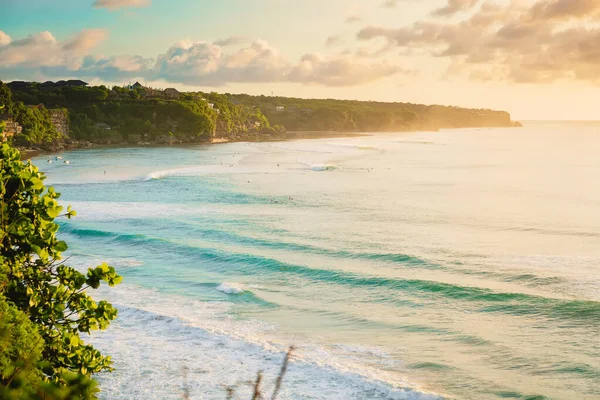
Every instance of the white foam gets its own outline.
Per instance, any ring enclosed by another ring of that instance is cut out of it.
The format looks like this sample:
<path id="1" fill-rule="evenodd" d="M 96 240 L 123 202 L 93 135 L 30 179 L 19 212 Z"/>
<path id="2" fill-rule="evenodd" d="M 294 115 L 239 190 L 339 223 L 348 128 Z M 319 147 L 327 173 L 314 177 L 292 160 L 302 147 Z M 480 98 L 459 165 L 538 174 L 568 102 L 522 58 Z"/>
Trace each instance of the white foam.
<path id="1" fill-rule="evenodd" d="M 236 163 L 223 163 L 225 164 L 211 165 L 206 165 L 174 169 L 155 171 L 140 178 L 141 181 L 149 181 L 173 176 L 174 177 L 204 176 L 211 175 L 247 174 L 258 174 L 268 172 L 276 172 L 277 170 L 271 167 L 262 165 L 256 166 L 243 165 Z"/>
<path id="2" fill-rule="evenodd" d="M 331 171 L 337 168 L 335 165 L 331 164 L 312 164 L 310 168 L 311 170 L 316 171 Z"/>
<path id="3" fill-rule="evenodd" d="M 224 302 L 204 302 L 124 284 L 113 288 L 101 289 L 97 296 L 111 301 L 119 310 L 119 317 L 106 332 L 94 332 L 91 342 L 104 353 L 110 354 L 115 362 L 115 373 L 99 375 L 102 399 L 139 399 L 143 398 L 180 399 L 183 382 L 183 368 L 187 367 L 190 393 L 192 399 L 225 398 L 225 386 L 235 386 L 239 398 L 250 398 L 251 389 L 245 382 L 253 380 L 260 369 L 265 375 L 264 392 L 271 393 L 288 343 L 299 346 L 284 381 L 280 399 L 365 399 L 438 400 L 442 397 L 412 388 L 401 378 L 386 372 L 396 370 L 380 350 L 363 347 L 347 349 L 343 346 L 327 348 L 290 339 L 275 338 L 276 330 L 272 325 L 255 320 L 237 319 L 232 313 L 231 304 Z M 375 353 L 382 362 L 381 370 L 361 363 L 356 352 Z"/>
<path id="4" fill-rule="evenodd" d="M 116 220 L 138 218 L 152 218 L 158 216 L 169 217 L 185 215 L 199 215 L 209 213 L 209 208 L 193 207 L 180 204 L 171 204 L 148 202 L 114 202 L 92 201 L 80 202 L 82 201 L 65 201 L 60 204 L 64 206 L 70 205 L 73 209 L 77 211 L 77 221 L 97 221 Z"/>
<path id="5" fill-rule="evenodd" d="M 346 149 L 363 150 L 380 150 L 380 149 L 376 147 L 369 144 L 364 144 L 356 143 L 358 144 L 348 143 L 327 143 L 327 145 Z"/>
<path id="6" fill-rule="evenodd" d="M 217 287 L 216 288 L 217 291 L 220 291 L 227 294 L 240 294 L 244 292 L 245 290 L 238 284 L 227 283 L 223 283 Z"/>

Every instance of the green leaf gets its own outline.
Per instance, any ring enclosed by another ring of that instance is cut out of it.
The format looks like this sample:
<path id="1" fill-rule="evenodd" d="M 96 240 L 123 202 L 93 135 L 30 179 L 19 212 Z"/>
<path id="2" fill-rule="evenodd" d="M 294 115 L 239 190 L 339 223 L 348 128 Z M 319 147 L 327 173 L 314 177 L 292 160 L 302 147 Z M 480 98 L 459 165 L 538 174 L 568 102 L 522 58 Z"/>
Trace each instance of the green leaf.
<path id="1" fill-rule="evenodd" d="M 32 177 L 30 180 L 30 181 L 32 184 L 32 189 L 37 190 L 39 190 L 43 188 L 43 183 L 40 179 L 36 177 Z"/>
<path id="2" fill-rule="evenodd" d="M 61 252 L 67 251 L 68 247 L 65 241 L 60 241 L 54 246 L 54 250 Z"/>
<path id="3" fill-rule="evenodd" d="M 59 216 L 61 211 L 62 211 L 62 207 L 61 206 L 57 206 L 57 207 L 48 208 L 46 211 L 47 215 L 51 218 L 53 219 L 58 217 Z"/>

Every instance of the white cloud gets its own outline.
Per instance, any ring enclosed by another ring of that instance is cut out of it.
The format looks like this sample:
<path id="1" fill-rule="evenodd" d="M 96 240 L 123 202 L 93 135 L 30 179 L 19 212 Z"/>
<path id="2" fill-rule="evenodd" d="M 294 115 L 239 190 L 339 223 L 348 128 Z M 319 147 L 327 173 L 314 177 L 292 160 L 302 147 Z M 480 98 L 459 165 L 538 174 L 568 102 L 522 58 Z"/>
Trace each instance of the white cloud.
<path id="1" fill-rule="evenodd" d="M 438 16 L 451 16 L 459 12 L 471 9 L 480 1 L 478 0 L 448 0 L 447 5 L 434 11 L 432 14 Z"/>
<path id="2" fill-rule="evenodd" d="M 348 7 L 346 11 L 346 17 L 345 22 L 348 23 L 354 23 L 362 21 L 363 17 L 362 16 L 361 10 L 359 6 L 355 4 L 353 4 Z"/>
<path id="3" fill-rule="evenodd" d="M 9 44 L 11 41 L 11 39 L 9 35 L 4 32 L 0 30 L 0 46 L 4 46 Z"/>
<path id="4" fill-rule="evenodd" d="M 54 67 L 62 67 L 71 70 L 77 70 L 81 65 L 82 58 L 101 41 L 105 39 L 107 35 L 106 31 L 98 29 L 91 29 L 82 31 L 76 35 L 62 42 L 58 41 L 50 32 L 46 31 L 31 35 L 23 39 L 13 40 L 0 47 L 0 65 L 4 67 L 21 67 L 25 68 Z"/>
<path id="5" fill-rule="evenodd" d="M 382 3 L 381 7 L 386 8 L 396 8 L 399 2 L 399 0 L 386 0 Z"/>
<path id="6" fill-rule="evenodd" d="M 242 44 L 249 42 L 249 39 L 245 37 L 241 36 L 233 36 L 223 39 L 219 39 L 213 43 L 221 47 L 234 46 Z"/>
<path id="7" fill-rule="evenodd" d="M 401 51 L 419 50 L 436 58 L 446 58 L 450 63 L 449 74 L 463 74 L 476 80 L 502 80 L 523 83 L 547 83 L 563 80 L 576 80 L 600 84 L 600 26 L 597 21 L 600 16 L 600 0 L 518 0 L 506 4 L 486 2 L 477 7 L 478 0 L 448 0 L 447 6 L 434 12 L 434 16 L 450 16 L 458 12 L 470 11 L 463 21 L 444 22 L 427 20 L 418 21 L 410 25 L 396 28 L 387 28 L 379 26 L 368 26 L 359 31 L 357 38 L 372 44 L 374 39 L 385 39 L 389 48 L 395 48 Z"/>
<path id="8" fill-rule="evenodd" d="M 164 54 L 158 57 L 151 79 L 160 79 L 170 82 L 192 85 L 203 85 L 216 86 L 236 82 L 254 83 L 259 82 L 293 82 L 331 86 L 351 86 L 369 82 L 401 72 L 400 68 L 388 62 L 372 63 L 357 62 L 355 58 L 337 56 L 328 58 L 314 53 L 304 55 L 299 62 L 294 64 L 285 59 L 277 50 L 264 41 L 258 40 L 234 52 L 227 53 L 219 46 L 213 43 L 201 42 L 182 42 L 173 46 Z"/>
<path id="9" fill-rule="evenodd" d="M 331 86 L 350 86 L 362 84 L 403 72 L 397 65 L 387 61 L 374 62 L 368 55 L 357 56 L 352 54 L 331 56 L 309 53 L 296 62 L 286 59 L 279 51 L 264 40 L 256 40 L 241 46 L 242 40 L 231 38 L 214 42 L 182 40 L 176 43 L 155 59 L 126 54 L 107 57 L 95 57 L 90 54 L 95 46 L 107 36 L 104 30 L 84 30 L 73 37 L 60 42 L 49 32 L 44 32 L 19 40 L 12 41 L 0 48 L 0 72 L 18 72 L 19 76 L 29 75 L 37 77 L 41 74 L 47 78 L 68 76 L 86 78 L 98 77 L 110 82 L 134 78 L 191 85 L 218 86 L 230 83 L 290 82 Z M 235 43 L 240 46 L 230 47 Z"/>
<path id="10" fill-rule="evenodd" d="M 112 72 L 123 73 L 137 73 L 146 71 L 154 65 L 154 59 L 145 58 L 140 56 L 124 55 L 117 55 L 119 56 L 114 56 L 104 59 L 94 60 L 87 68 L 99 75 L 101 75 Z M 85 67 L 81 69 L 86 69 Z"/>
<path id="11" fill-rule="evenodd" d="M 108 32 L 102 29 L 83 29 L 81 33 L 61 44 L 63 50 L 74 55 L 85 55 L 99 43 L 107 38 Z"/>
<path id="12" fill-rule="evenodd" d="M 335 36 L 330 36 L 327 38 L 325 43 L 326 47 L 330 47 L 335 46 L 341 43 L 342 41 L 342 39 L 340 35 L 333 35 Z"/>
<path id="13" fill-rule="evenodd" d="M 358 15 L 351 15 L 347 17 L 345 21 L 347 23 L 354 23 L 362 21 L 362 17 Z"/>
<path id="14" fill-rule="evenodd" d="M 398 74 L 403 71 L 398 66 L 387 61 L 372 63 L 362 63 L 349 56 L 343 57 L 335 57 L 327 58 L 321 55 L 312 53 L 304 55 L 296 66 L 291 69 L 288 75 L 288 80 L 293 82 L 310 83 L 319 84 L 329 86 L 351 86 L 363 84 L 378 80 L 382 78 Z"/>
<path id="15" fill-rule="evenodd" d="M 111 11 L 117 10 L 123 8 L 141 8 L 149 6 L 151 4 L 151 0 L 95 0 L 93 4 L 94 8 L 105 8 Z"/>

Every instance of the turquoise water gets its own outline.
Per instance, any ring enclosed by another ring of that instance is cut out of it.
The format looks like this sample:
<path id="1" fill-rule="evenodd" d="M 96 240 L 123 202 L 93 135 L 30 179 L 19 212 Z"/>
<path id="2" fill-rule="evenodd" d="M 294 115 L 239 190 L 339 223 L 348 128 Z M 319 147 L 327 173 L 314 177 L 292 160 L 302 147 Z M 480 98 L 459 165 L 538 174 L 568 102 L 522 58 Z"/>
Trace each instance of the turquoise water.
<path id="1" fill-rule="evenodd" d="M 79 213 L 77 219 L 61 221 L 60 235 L 70 244 L 70 263 L 81 268 L 103 260 L 112 263 L 124 277 L 123 285 L 99 293 L 117 305 L 120 317 L 107 332 L 93 334 L 92 343 L 113 356 L 117 372 L 101 376 L 104 399 L 180 399 L 186 367 L 192 399 L 225 399 L 224 386 L 235 385 L 242 398 L 248 398 L 248 384 L 259 369 L 265 372 L 267 389 L 272 386 L 287 345 L 299 346 L 280 398 L 295 399 L 600 399 L 600 169 L 600 124 L 537 124 L 520 129 L 486 129 L 412 133 L 376 134 L 372 136 L 271 143 L 237 143 L 181 148 L 94 149 L 62 153 L 71 164 L 46 163 L 48 156 L 34 159 L 48 174 L 48 180 Z"/>

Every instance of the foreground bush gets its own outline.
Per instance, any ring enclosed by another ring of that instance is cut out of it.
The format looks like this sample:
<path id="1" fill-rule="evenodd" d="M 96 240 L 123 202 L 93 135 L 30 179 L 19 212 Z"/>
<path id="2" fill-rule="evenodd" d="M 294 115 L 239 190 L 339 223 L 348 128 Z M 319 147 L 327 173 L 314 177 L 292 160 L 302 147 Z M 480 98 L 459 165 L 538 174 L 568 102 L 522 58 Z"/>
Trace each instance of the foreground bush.
<path id="1" fill-rule="evenodd" d="M 60 216 L 70 218 L 76 215 L 69 207 L 65 214 L 57 200 L 60 195 L 51 187 L 46 188 L 43 183 L 45 177 L 33 164 L 21 162 L 19 151 L 3 143 L 0 149 L 0 335 L 3 356 L 0 360 L 2 386 L 7 394 L 0 397 L 9 398 L 9 392 L 16 390 L 15 398 L 44 398 L 48 399 L 71 398 L 94 398 L 94 383 L 90 378 L 95 373 L 111 370 L 111 360 L 83 341 L 81 334 L 97 329 L 105 329 L 118 313 L 107 301 L 96 302 L 85 292 L 89 288 L 98 288 L 102 280 L 112 286 L 122 281 L 113 268 L 105 264 L 89 270 L 85 275 L 61 262 L 61 253 L 67 249 L 67 244 L 56 237 L 59 227 L 54 220 Z"/>

